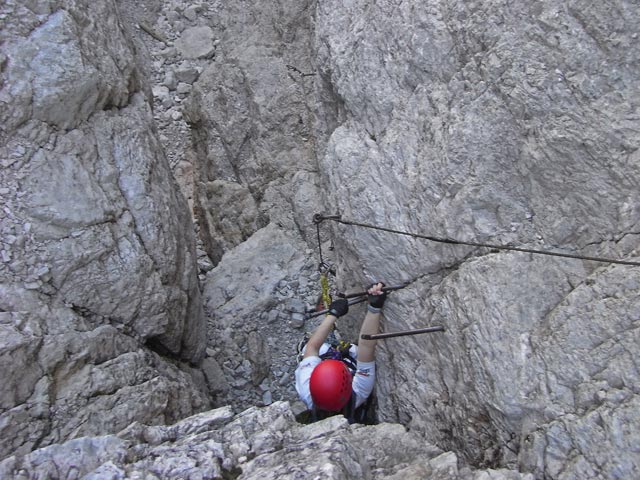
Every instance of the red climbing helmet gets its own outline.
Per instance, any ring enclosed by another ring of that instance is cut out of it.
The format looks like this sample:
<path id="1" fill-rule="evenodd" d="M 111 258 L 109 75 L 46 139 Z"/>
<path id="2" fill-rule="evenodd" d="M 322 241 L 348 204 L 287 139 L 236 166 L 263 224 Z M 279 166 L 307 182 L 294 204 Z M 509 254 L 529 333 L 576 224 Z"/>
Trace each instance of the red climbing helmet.
<path id="1" fill-rule="evenodd" d="M 314 403 L 319 409 L 330 411 L 339 411 L 346 405 L 350 398 L 352 391 L 352 376 L 345 364 L 338 360 L 324 360 L 314 368 L 310 378 L 310 391 Z"/>

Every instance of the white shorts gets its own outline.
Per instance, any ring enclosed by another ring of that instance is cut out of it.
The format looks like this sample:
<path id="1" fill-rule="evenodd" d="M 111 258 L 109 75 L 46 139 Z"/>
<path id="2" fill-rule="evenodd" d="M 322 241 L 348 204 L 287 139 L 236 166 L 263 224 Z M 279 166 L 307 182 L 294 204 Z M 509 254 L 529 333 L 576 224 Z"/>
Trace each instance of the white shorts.
<path id="1" fill-rule="evenodd" d="M 357 361 L 357 369 L 352 381 L 352 389 L 356 396 L 356 408 L 366 401 L 373 390 L 375 382 L 375 362 L 361 362 Z M 302 360 L 295 371 L 296 387 L 299 396 L 309 409 L 313 409 L 313 403 L 309 387 L 311 374 L 314 369 L 323 360 L 318 356 L 310 356 Z M 320 355 L 324 354 L 329 349 L 329 345 L 325 343 L 320 349 Z M 357 359 L 357 347 L 352 346 L 349 353 Z"/>

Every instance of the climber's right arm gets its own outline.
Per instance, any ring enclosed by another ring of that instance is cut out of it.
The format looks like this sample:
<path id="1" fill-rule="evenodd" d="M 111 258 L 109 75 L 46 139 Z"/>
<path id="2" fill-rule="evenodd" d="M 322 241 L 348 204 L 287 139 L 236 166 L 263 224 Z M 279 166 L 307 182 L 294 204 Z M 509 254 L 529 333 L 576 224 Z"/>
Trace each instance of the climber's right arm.
<path id="1" fill-rule="evenodd" d="M 311 356 L 319 356 L 319 352 L 320 348 L 332 330 L 337 319 L 347 313 L 349 307 L 347 299 L 341 298 L 331 303 L 329 310 L 329 312 L 320 325 L 314 332 L 306 345 L 303 359 Z"/>

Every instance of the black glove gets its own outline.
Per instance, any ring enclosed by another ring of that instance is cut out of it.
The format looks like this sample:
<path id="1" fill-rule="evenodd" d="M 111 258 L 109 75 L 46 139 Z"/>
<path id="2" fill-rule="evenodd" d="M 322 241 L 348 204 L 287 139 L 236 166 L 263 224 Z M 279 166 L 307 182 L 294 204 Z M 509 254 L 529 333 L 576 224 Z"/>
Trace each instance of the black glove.
<path id="1" fill-rule="evenodd" d="M 331 304 L 328 313 L 337 317 L 340 317 L 348 313 L 349 306 L 347 298 L 339 298 L 341 299 L 334 300 Z"/>
<path id="2" fill-rule="evenodd" d="M 383 307 L 387 296 L 387 292 L 383 292 L 379 295 L 373 295 L 369 294 L 368 299 L 369 305 L 374 308 L 379 310 Z M 378 282 L 370 285 L 367 289 L 368 290 L 370 289 L 378 283 L 382 283 Z M 382 284 L 383 288 L 385 285 L 383 282 Z"/>

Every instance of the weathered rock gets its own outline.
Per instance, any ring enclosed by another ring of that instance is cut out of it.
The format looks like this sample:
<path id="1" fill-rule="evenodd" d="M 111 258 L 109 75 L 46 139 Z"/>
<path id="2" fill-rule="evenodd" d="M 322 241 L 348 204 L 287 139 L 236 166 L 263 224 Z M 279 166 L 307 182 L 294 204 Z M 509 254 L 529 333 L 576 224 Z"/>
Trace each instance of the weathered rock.
<path id="1" fill-rule="evenodd" d="M 177 76 L 175 74 L 172 70 L 168 70 L 163 80 L 163 85 L 167 87 L 170 90 L 174 90 L 177 88 L 178 82 Z"/>
<path id="2" fill-rule="evenodd" d="M 291 323 L 292 327 L 296 328 L 300 328 L 304 327 L 305 323 L 305 317 L 303 314 L 299 313 L 293 313 L 291 316 Z"/>
<path id="3" fill-rule="evenodd" d="M 320 211 L 400 229 L 456 238 L 619 257 L 639 254 L 638 152 L 638 12 L 633 2 L 601 3 L 579 1 L 513 5 L 502 2 L 331 2 L 289 1 L 233 2 L 143 4 L 160 12 L 154 28 L 178 47 L 155 51 L 149 63 L 157 82 L 174 91 L 179 82 L 161 69 L 204 68 L 191 93 L 187 87 L 193 72 L 184 71 L 179 93 L 157 105 L 164 141 L 185 193 L 193 199 L 207 253 L 218 267 L 207 275 L 205 292 L 212 357 L 204 366 L 209 391 L 235 407 L 292 397 L 293 348 L 303 326 L 293 297 L 312 305 L 318 292 L 309 246 L 317 247 L 311 215 Z M 218 429 L 180 437 L 171 427 L 131 427 L 126 442 L 91 440 L 80 467 L 104 478 L 240 475 L 246 478 L 322 477 L 327 478 L 633 478 L 638 468 L 637 322 L 639 281 L 636 269 L 446 246 L 327 222 L 320 227 L 324 250 L 337 264 L 340 286 L 363 286 L 372 280 L 413 281 L 407 289 L 392 294 L 385 309 L 385 330 L 442 323 L 446 333 L 384 341 L 379 348 L 378 413 L 383 419 L 408 424 L 412 432 L 345 428 L 339 419 L 304 428 L 253 411 Z M 48 4 L 5 2 L 2 14 L 2 71 L 2 183 L 2 308 L 14 312 L 4 319 L 3 365 L 19 359 L 22 377 L 7 374 L 2 438 L 16 438 L 17 455 L 3 462 L 1 473 L 53 467 L 49 459 L 70 452 L 60 444 L 29 459 L 28 450 L 61 438 L 121 427 L 132 420 L 162 424 L 201 406 L 202 399 L 187 369 L 171 369 L 143 345 L 187 357 L 197 351 L 202 330 L 185 333 L 172 319 L 197 316 L 198 293 L 191 289 L 192 250 L 166 247 L 190 243 L 189 234 L 171 236 L 174 227 L 188 233 L 188 212 L 158 193 L 174 192 L 164 166 L 142 161 L 141 172 L 127 163 L 92 159 L 160 157 L 136 68 L 107 1 L 93 8 L 72 0 Z M 149 412 L 121 409 L 124 395 L 139 396 L 150 405 Z M 158 235 L 145 230 L 146 211 L 163 227 Z M 56 196 L 37 173 L 40 169 L 62 187 Z M 389 459 L 370 459 L 362 444 L 387 452 Z M 185 118 L 191 123 L 195 153 L 187 150 Z M 497 468 L 475 472 L 459 459 Z M 148 400 L 143 396 L 157 377 L 164 380 Z M 113 190 L 114 183 L 143 194 L 131 196 Z M 76 177 L 74 185 L 58 180 L 61 171 Z M 114 411 L 114 418 L 98 419 L 97 410 Z M 63 462 L 59 471 L 77 475 Z M 59 326 L 73 324 L 72 336 Z"/>
<path id="4" fill-rule="evenodd" d="M 155 99 L 159 102 L 166 108 L 171 107 L 173 103 L 172 99 L 169 92 L 169 88 L 163 85 L 154 86 L 152 90 L 153 95 Z"/>
<path id="5" fill-rule="evenodd" d="M 399 479 L 415 474 L 425 474 L 434 479 L 451 480 L 481 480 L 487 478 L 502 480 L 531 480 L 532 476 L 504 471 L 472 471 L 466 467 L 460 471 L 455 453 L 444 453 L 399 425 L 385 424 L 374 426 L 350 426 L 343 417 L 337 416 L 312 425 L 298 425 L 287 403 L 277 402 L 264 409 L 252 408 L 234 416 L 230 409 L 222 408 L 197 415 L 170 426 L 148 426 L 136 424 L 116 435 L 83 438 L 37 450 L 27 455 L 11 457 L 0 463 L 0 475 L 5 478 L 21 474 L 29 478 L 44 478 L 48 476 L 106 478 L 119 479 L 145 477 L 169 479 L 194 478 L 226 478 L 231 475 L 241 479 L 285 479 L 321 477 L 331 479 L 361 478 L 366 479 Z"/>
<path id="6" fill-rule="evenodd" d="M 179 83 L 176 88 L 176 92 L 181 95 L 186 95 L 191 91 L 192 87 L 192 86 L 186 83 Z"/>
<path id="7" fill-rule="evenodd" d="M 213 30 L 207 26 L 191 27 L 183 31 L 181 35 L 175 43 L 176 47 L 183 57 L 189 59 L 211 58 L 215 54 L 214 35 Z"/>
<path id="8" fill-rule="evenodd" d="M 335 1 L 318 4 L 316 23 L 318 57 L 321 133 L 327 131 L 327 148 L 321 164 L 329 194 L 327 212 L 341 212 L 345 218 L 435 236 L 621 258 L 638 256 L 640 205 L 638 194 L 640 134 L 629 126 L 638 119 L 627 114 L 639 105 L 638 49 L 631 48 L 640 20 L 632 2 L 620 2 L 615 12 L 607 5 L 581 2 L 522 5 L 507 9 L 502 2 L 474 3 L 429 1 L 420 6 L 390 2 L 344 4 Z M 636 324 L 640 300 L 637 268 L 458 248 L 357 228 L 334 229 L 341 275 L 354 274 L 360 283 L 381 278 L 391 282 L 421 278 L 404 292 L 392 295 L 385 310 L 387 331 L 443 323 L 447 333 L 385 341 L 380 351 L 379 412 L 383 419 L 405 421 L 435 443 L 462 453 L 476 465 L 516 465 L 539 478 L 634 477 L 640 458 L 633 448 L 640 416 L 629 414 L 638 399 L 636 371 L 629 360 L 638 353 Z"/>
<path id="9" fill-rule="evenodd" d="M 198 11 L 200 7 L 196 5 L 192 5 L 185 9 L 183 13 L 184 17 L 193 22 L 197 19 Z"/>
<path id="10" fill-rule="evenodd" d="M 113 3 L 100 1 L 89 13 L 83 1 L 66 2 L 59 1 L 30 10 L 20 2 L 9 1 L 4 3 L 2 24 L 4 77 L 5 81 L 0 96 L 3 106 L 0 119 L 5 135 L 30 120 L 40 121 L 64 129 L 72 129 L 80 124 L 96 111 L 108 108 L 126 106 L 129 101 L 129 96 L 139 85 L 133 58 L 113 12 Z M 87 58 L 85 53 L 92 50 L 105 52 L 105 55 L 93 55 Z"/>
<path id="11" fill-rule="evenodd" d="M 135 420 L 151 423 L 173 421 L 208 406 L 208 400 L 190 376 L 149 349 L 196 363 L 204 356 L 204 324 L 197 280 L 194 238 L 186 203 L 179 193 L 155 134 L 150 107 L 142 86 L 135 56 L 111 1 L 94 3 L 78 0 L 63 0 L 41 4 L 7 1 L 1 6 L 2 57 L 0 157 L 17 160 L 0 169 L 0 183 L 5 187 L 0 225 L 5 261 L 0 264 L 0 325 L 3 340 L 0 350 L 2 384 L 0 424 L 2 439 L 0 457 L 80 436 L 117 431 Z"/>
<path id="12" fill-rule="evenodd" d="M 295 366 L 295 347 L 302 335 L 290 325 L 289 316 L 279 315 L 277 293 L 282 280 L 308 271 L 311 266 L 309 259 L 300 254 L 304 245 L 296 236 L 271 224 L 253 235 L 246 241 L 226 254 L 216 268 L 208 272 L 203 292 L 205 307 L 210 319 L 210 342 L 218 347 L 219 353 L 214 356 L 222 367 L 227 384 L 236 385 L 236 390 L 225 391 L 218 399 L 243 408 L 262 401 L 263 392 L 257 387 L 265 379 L 276 380 L 276 374 L 272 369 L 272 359 L 284 357 L 281 367 L 292 373 Z M 235 398 L 238 388 L 250 388 L 250 403 L 242 402 Z M 287 392 L 285 399 L 294 396 L 293 384 L 277 386 L 278 393 Z M 249 359 L 245 368 L 241 365 L 243 358 Z"/>
<path id="13" fill-rule="evenodd" d="M 206 357 L 203 362 L 202 369 L 205 375 L 209 390 L 214 395 L 216 395 L 227 391 L 228 385 L 222 369 L 214 357 Z"/>
<path id="14" fill-rule="evenodd" d="M 194 66 L 185 61 L 178 66 L 179 67 L 175 69 L 174 73 L 179 82 L 184 82 L 190 84 L 196 81 L 200 73 L 198 69 Z"/>
<path id="15" fill-rule="evenodd" d="M 185 106 L 185 116 L 192 126 L 198 161 L 195 185 L 196 215 L 202 228 L 200 233 L 210 257 L 216 264 L 224 253 L 267 224 L 270 220 L 295 229 L 297 223 L 307 232 L 309 219 L 308 210 L 301 211 L 293 200 L 298 195 L 317 205 L 318 185 L 307 180 L 315 168 L 314 148 L 311 138 L 312 120 L 306 97 L 311 87 L 309 80 L 291 72 L 289 62 L 306 69 L 311 62 L 309 44 L 311 37 L 310 18 L 307 14 L 310 2 L 298 2 L 287 0 L 283 6 L 280 2 L 267 1 L 247 5 L 241 2 L 226 2 L 216 14 L 215 37 L 221 39 L 215 61 L 210 63 L 200 75 Z M 252 18 L 251 23 L 239 22 L 238 18 Z M 281 16 L 282 7 L 289 13 Z M 296 179 L 298 171 L 304 180 Z"/>
<path id="16" fill-rule="evenodd" d="M 199 196 L 200 203 L 205 201 L 204 206 L 197 209 L 200 221 L 206 229 L 204 236 L 205 246 L 211 258 L 215 264 L 220 260 L 222 253 L 228 249 L 241 243 L 257 230 L 265 221 L 260 215 L 254 198 L 248 189 L 237 183 L 221 180 L 217 180 L 207 183 L 204 189 L 206 193 L 204 198 Z M 211 208 L 214 203 L 220 205 L 221 208 Z"/>

